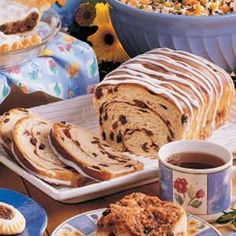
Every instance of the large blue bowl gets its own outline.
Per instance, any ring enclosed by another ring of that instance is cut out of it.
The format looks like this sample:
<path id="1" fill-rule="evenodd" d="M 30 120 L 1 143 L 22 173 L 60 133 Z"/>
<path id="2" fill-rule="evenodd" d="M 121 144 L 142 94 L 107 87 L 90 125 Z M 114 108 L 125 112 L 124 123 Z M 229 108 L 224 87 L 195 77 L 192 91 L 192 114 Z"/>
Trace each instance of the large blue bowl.
<path id="1" fill-rule="evenodd" d="M 154 48 L 167 47 L 172 49 L 183 50 L 202 56 L 220 66 L 226 70 L 231 71 L 236 69 L 236 14 L 232 14 L 216 16 L 190 16 L 163 14 L 141 10 L 122 3 L 118 0 L 107 0 L 110 6 L 110 14 L 113 25 L 118 37 L 128 54 L 132 57 Z"/>

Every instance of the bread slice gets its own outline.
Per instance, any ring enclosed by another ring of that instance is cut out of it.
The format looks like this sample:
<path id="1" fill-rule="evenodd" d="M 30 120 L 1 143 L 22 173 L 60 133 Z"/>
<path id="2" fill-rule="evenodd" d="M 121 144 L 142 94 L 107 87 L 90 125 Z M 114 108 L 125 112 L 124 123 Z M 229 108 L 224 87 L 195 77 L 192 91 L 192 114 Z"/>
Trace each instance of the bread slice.
<path id="1" fill-rule="evenodd" d="M 68 165 L 73 167 L 80 171 L 82 170 L 84 172 L 95 179 L 102 180 L 108 180 L 112 178 L 128 174 L 143 169 L 143 164 L 137 161 L 132 160 L 128 157 L 108 146 L 104 141 L 100 141 L 99 138 L 90 132 L 80 127 L 71 124 L 65 123 L 57 123 L 54 124 L 50 134 L 51 142 L 56 151 L 61 155 L 60 159 Z"/>
<path id="2" fill-rule="evenodd" d="M 15 157 L 20 164 L 26 169 L 38 177 L 49 183 L 57 185 L 70 186 L 80 186 L 88 180 L 83 176 L 82 176 L 75 171 L 69 168 L 62 163 L 54 153 L 51 148 L 48 138 L 51 127 L 50 123 L 38 117 L 32 116 L 28 116 L 19 120 L 16 124 L 13 129 L 13 142 L 12 149 Z"/>
<path id="3" fill-rule="evenodd" d="M 9 156 L 13 158 L 13 155 L 11 151 L 11 146 L 13 138 L 12 137 L 12 131 L 17 121 L 26 116 L 30 115 L 29 111 L 23 108 L 14 108 L 3 114 L 3 115 L 0 119 L 0 141 L 4 150 L 6 151 Z"/>
<path id="4" fill-rule="evenodd" d="M 184 209 L 180 206 L 174 203 L 161 201 L 158 197 L 154 196 L 148 196 L 144 194 L 140 193 L 133 193 L 133 194 L 126 196 L 122 199 L 116 203 L 109 206 L 106 211 L 103 212 L 103 216 L 98 220 L 97 227 L 97 236 L 109 236 L 114 235 L 131 236 L 135 235 L 142 236 L 148 236 L 146 235 L 155 236 L 187 236 L 187 218 Z"/>

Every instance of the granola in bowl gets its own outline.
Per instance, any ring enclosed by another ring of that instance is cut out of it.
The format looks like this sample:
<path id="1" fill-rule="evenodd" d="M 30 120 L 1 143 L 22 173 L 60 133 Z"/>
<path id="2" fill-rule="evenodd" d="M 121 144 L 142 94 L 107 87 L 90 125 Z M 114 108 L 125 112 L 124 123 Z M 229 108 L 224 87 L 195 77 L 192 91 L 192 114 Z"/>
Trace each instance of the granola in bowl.
<path id="1" fill-rule="evenodd" d="M 121 2 L 140 9 L 153 12 L 169 14 L 178 15 L 203 16 L 222 15 L 227 14 L 236 13 L 236 0 L 121 0 Z"/>

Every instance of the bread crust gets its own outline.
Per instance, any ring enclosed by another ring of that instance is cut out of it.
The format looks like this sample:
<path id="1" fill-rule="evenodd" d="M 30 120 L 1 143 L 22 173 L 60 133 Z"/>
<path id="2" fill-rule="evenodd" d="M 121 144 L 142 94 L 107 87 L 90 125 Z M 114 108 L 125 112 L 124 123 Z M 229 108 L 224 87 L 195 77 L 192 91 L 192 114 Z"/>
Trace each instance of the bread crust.
<path id="1" fill-rule="evenodd" d="M 20 116 L 21 117 L 27 116 L 30 114 L 29 111 L 23 108 L 14 108 L 6 112 L 1 116 L 0 121 L 0 140 L 4 149 L 9 155 L 11 157 L 15 156 L 13 155 L 11 150 L 12 136 L 12 130 L 7 130 L 7 127 L 6 127 L 12 116 L 19 114 Z M 14 124 L 13 125 L 14 127 Z M 8 133 L 9 132 L 11 133 Z"/>

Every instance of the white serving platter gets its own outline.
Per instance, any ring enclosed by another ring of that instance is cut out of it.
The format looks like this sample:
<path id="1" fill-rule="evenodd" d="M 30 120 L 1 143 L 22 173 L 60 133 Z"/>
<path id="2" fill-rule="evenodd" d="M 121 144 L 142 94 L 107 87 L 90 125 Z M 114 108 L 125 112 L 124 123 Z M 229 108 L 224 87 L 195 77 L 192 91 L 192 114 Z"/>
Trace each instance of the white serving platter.
<path id="1" fill-rule="evenodd" d="M 17 163 L 10 159 L 4 151 L 0 149 L 0 162 L 35 186 L 49 196 L 58 201 L 69 203 L 76 203 L 100 197 L 127 189 L 138 186 L 157 181 L 158 179 L 158 160 L 153 160 L 143 157 L 133 157 L 136 159 L 144 163 L 144 170 L 110 180 L 92 184 L 78 188 L 58 187 L 53 186 L 32 175 L 19 166 Z M 97 132 L 98 128 L 98 123 L 92 103 L 92 95 L 85 95 L 72 99 L 32 108 L 30 110 L 38 114 L 47 119 L 58 121 L 67 121 L 81 126 L 91 130 L 92 131 Z M 228 122 L 220 129 L 214 132 L 213 136 L 209 140 L 223 145 L 230 149 L 232 152 L 236 152 L 236 106 L 233 106 Z"/>

